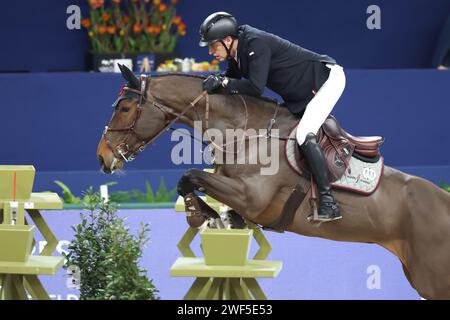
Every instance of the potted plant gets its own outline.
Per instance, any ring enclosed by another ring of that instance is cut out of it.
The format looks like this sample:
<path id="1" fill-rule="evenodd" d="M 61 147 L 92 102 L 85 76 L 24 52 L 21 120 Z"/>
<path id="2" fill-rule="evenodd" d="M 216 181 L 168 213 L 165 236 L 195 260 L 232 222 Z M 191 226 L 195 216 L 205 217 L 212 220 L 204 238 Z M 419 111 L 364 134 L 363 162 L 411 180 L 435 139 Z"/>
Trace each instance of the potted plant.
<path id="1" fill-rule="evenodd" d="M 112 0 L 107 3 L 103 0 L 87 0 L 90 8 L 88 17 L 83 18 L 81 24 L 86 30 L 92 46 L 91 50 L 88 54 L 88 67 L 96 71 L 113 72 L 116 64 L 116 59 L 127 59 L 132 62 L 133 70 L 144 72 L 152 71 L 147 68 L 151 65 L 153 71 L 156 65 L 168 59 L 175 57 L 175 47 L 178 38 L 186 34 L 186 26 L 180 16 L 176 15 L 176 5 L 178 0 L 171 0 L 167 3 L 161 0 Z"/>
<path id="2" fill-rule="evenodd" d="M 68 246 L 68 253 L 63 254 L 66 259 L 65 268 L 78 275 L 73 277 L 80 291 L 80 299 L 113 300 L 149 300 L 158 299 L 157 290 L 154 286 L 152 280 L 147 278 L 147 271 L 139 266 L 139 261 L 142 256 L 144 247 L 147 242 L 148 224 L 141 225 L 141 229 L 137 236 L 132 235 L 129 229 L 125 224 L 125 218 L 118 218 L 116 208 L 111 204 L 102 200 L 99 193 L 89 189 L 84 198 L 84 204 L 88 210 L 88 214 L 81 214 L 81 223 L 72 227 L 75 233 L 75 237 Z"/>

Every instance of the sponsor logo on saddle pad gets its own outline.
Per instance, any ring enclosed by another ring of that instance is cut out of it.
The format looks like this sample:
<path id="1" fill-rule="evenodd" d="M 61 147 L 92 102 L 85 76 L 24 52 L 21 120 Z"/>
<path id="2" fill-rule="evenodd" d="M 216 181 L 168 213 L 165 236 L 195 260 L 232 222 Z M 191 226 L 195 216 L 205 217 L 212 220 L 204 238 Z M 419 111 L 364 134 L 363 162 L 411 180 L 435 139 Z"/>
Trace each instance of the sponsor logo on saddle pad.
<path id="1" fill-rule="evenodd" d="M 350 170 L 347 169 L 340 179 L 332 183 L 333 187 L 347 190 L 363 194 L 368 195 L 374 192 L 379 184 L 383 169 L 383 156 L 375 163 L 370 163 L 364 162 L 352 156 L 349 162 Z M 296 173 L 300 175 L 302 171 L 297 162 L 295 155 L 294 148 L 298 148 L 297 140 L 288 140 L 285 147 L 286 157 L 291 167 Z M 295 131 L 293 130 L 290 137 L 294 137 Z"/>
<path id="2" fill-rule="evenodd" d="M 379 183 L 382 174 L 383 166 L 383 157 L 380 157 L 379 161 L 375 163 L 367 163 L 353 157 L 350 160 L 350 173 L 348 169 L 347 169 L 342 177 L 333 183 L 331 184 L 335 187 L 345 189 L 365 194 L 370 194 L 375 191 Z"/>

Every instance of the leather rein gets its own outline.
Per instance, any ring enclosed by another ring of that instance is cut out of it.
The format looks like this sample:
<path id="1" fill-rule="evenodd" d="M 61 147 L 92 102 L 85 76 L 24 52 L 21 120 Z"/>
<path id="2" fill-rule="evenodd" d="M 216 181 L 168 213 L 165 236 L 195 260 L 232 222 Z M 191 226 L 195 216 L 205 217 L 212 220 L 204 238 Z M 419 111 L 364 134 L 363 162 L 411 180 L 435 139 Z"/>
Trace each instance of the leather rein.
<path id="1" fill-rule="evenodd" d="M 175 123 L 190 110 L 195 107 L 199 101 L 206 97 L 205 124 L 206 129 L 208 129 L 209 117 L 209 96 L 205 90 L 193 100 L 188 105 L 181 113 L 172 112 L 170 108 L 153 100 L 147 99 L 146 94 L 148 79 L 146 75 L 140 75 L 140 90 L 138 90 L 125 86 L 122 91 L 128 91 L 138 95 L 139 99 L 137 104 L 135 116 L 132 123 L 128 127 L 122 128 L 112 128 L 105 126 L 102 136 L 107 146 L 117 159 L 121 158 L 127 162 L 133 161 L 147 146 L 151 144 L 162 134 L 170 129 L 174 123 Z M 147 139 L 140 136 L 136 131 L 136 125 L 142 113 L 143 106 L 147 100 L 163 113 L 166 120 L 166 124 L 154 137 Z M 263 135 L 248 136 L 244 134 L 241 140 L 237 151 L 231 152 L 225 150 L 227 144 L 220 146 L 210 139 L 208 134 L 208 139 L 214 148 L 226 153 L 238 154 L 244 141 L 253 138 L 273 138 L 283 140 L 291 139 L 288 137 L 279 137 L 271 135 L 272 128 L 276 121 L 278 110 L 280 105 L 278 104 L 274 114 L 267 127 L 267 133 Z M 112 144 L 107 138 L 108 132 L 116 132 L 129 133 L 115 148 Z M 139 142 L 132 149 L 126 142 L 128 135 L 136 137 Z M 248 121 L 248 110 L 246 102 L 243 97 L 239 95 L 245 109 L 245 118 L 244 133 L 246 129 Z"/>
<path id="2" fill-rule="evenodd" d="M 137 156 L 140 153 L 145 149 L 145 147 L 151 144 L 162 134 L 170 129 L 172 125 L 176 122 L 199 102 L 203 98 L 208 95 L 206 91 L 203 92 L 192 101 L 189 103 L 188 107 L 178 114 L 170 111 L 167 111 L 171 109 L 153 100 L 151 100 L 146 98 L 146 92 L 148 80 L 146 75 L 140 75 L 140 91 L 129 87 L 124 87 L 123 90 L 132 92 L 138 95 L 139 99 L 135 116 L 130 126 L 123 128 L 110 128 L 106 125 L 103 132 L 102 137 L 105 141 L 108 147 L 117 159 L 121 158 L 127 162 L 133 161 Z M 164 115 L 167 121 L 163 128 L 153 137 L 149 139 L 145 139 L 136 133 L 136 125 L 142 113 L 143 105 L 146 101 L 150 101 L 152 105 L 161 111 Z M 132 148 L 125 142 L 128 136 L 125 137 L 121 143 L 120 143 L 114 148 L 111 142 L 106 136 L 108 132 L 120 132 L 127 133 L 136 137 L 141 142 L 137 144 Z"/>

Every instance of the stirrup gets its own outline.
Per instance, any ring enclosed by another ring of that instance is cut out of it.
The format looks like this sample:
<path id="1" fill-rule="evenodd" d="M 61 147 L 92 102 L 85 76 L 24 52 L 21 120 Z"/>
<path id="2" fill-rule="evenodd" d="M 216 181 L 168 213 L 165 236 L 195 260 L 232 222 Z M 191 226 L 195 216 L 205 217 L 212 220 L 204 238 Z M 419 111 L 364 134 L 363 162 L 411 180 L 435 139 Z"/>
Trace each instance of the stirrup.
<path id="1" fill-rule="evenodd" d="M 320 216 L 319 215 L 317 220 L 314 219 L 314 215 L 311 213 L 312 214 L 308 215 L 307 220 L 310 222 L 326 222 L 338 220 L 342 218 L 342 215 L 335 217 L 329 218 L 325 218 Z"/>
<path id="2" fill-rule="evenodd" d="M 313 201 L 311 208 L 312 206 L 313 211 L 307 216 L 307 220 L 310 222 L 327 222 L 341 219 L 342 217 L 339 210 L 339 215 L 333 215 L 335 214 L 327 215 L 322 215 L 318 214 L 318 212 L 320 208 L 317 208 L 317 205 L 314 200 L 311 199 L 312 203 Z M 317 213 L 317 218 L 316 220 L 314 214 L 315 210 Z"/>

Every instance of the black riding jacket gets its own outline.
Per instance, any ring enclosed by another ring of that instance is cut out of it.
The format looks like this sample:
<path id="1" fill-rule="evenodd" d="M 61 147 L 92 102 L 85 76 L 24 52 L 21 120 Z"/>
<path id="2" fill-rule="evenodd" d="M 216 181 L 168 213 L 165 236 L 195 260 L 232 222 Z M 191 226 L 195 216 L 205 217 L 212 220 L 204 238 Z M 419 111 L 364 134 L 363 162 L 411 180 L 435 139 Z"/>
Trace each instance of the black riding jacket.
<path id="1" fill-rule="evenodd" d="M 321 55 L 294 44 L 275 35 L 259 30 L 248 25 L 239 26 L 237 54 L 239 66 L 235 59 L 228 60 L 228 67 L 224 75 L 230 78 L 227 88 L 230 94 L 243 94 L 255 96 L 261 96 L 266 86 L 281 96 L 289 110 L 296 115 L 302 113 L 314 95 L 328 78 L 330 69 L 325 66 L 326 63 L 337 64 L 334 59 L 326 55 Z"/>

